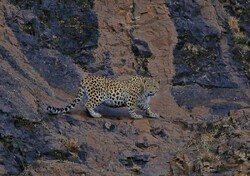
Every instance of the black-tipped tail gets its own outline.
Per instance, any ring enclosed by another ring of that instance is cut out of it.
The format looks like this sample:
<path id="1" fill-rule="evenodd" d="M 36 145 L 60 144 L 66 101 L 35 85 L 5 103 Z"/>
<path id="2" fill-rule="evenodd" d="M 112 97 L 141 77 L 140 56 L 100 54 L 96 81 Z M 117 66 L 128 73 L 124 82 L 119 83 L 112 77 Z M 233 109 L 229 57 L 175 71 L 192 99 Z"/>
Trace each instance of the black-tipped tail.
<path id="1" fill-rule="evenodd" d="M 70 105 L 66 106 L 68 107 L 62 108 L 58 108 L 50 106 L 47 107 L 47 111 L 51 114 L 56 114 L 69 112 L 70 110 L 74 108 L 74 106 Z"/>
<path id="2" fill-rule="evenodd" d="M 77 96 L 72 103 L 67 106 L 64 108 L 57 108 L 52 106 L 48 106 L 47 109 L 48 112 L 52 114 L 56 114 L 69 112 L 71 109 L 75 108 L 76 105 L 80 102 L 83 97 L 84 92 L 84 88 L 80 86 Z"/>
<path id="3" fill-rule="evenodd" d="M 61 113 L 60 108 L 56 108 L 51 106 L 49 106 L 48 105 L 47 110 L 50 114 L 57 114 Z"/>

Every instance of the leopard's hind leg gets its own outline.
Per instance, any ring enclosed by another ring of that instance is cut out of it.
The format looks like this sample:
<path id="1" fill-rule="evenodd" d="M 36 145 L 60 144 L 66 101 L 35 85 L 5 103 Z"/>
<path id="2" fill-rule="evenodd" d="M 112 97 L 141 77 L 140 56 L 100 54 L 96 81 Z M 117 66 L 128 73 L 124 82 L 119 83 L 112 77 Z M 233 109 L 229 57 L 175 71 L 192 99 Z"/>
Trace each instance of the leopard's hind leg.
<path id="1" fill-rule="evenodd" d="M 103 102 L 103 96 L 100 95 L 102 94 L 96 94 L 98 95 L 88 96 L 88 100 L 85 105 L 86 108 L 92 117 L 99 118 L 102 116 L 100 113 L 95 112 L 95 110 L 94 109 Z"/>

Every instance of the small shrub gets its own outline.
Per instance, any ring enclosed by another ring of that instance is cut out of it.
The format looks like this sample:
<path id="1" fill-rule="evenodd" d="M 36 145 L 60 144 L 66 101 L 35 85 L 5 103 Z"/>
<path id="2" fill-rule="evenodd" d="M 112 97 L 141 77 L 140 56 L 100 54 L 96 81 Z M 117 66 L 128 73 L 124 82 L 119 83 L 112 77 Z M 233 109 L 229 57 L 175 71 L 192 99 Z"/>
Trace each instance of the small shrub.
<path id="1" fill-rule="evenodd" d="M 200 153 L 201 157 L 201 161 L 203 162 L 207 162 L 211 163 L 219 160 L 219 157 L 212 153 L 213 152 L 205 151 L 204 153 Z"/>
<path id="2" fill-rule="evenodd" d="M 239 33 L 235 33 L 234 36 L 234 40 L 235 44 L 246 45 L 248 45 L 248 37 L 242 32 L 237 32 Z"/>
<path id="3" fill-rule="evenodd" d="M 206 49 L 199 45 L 195 45 L 190 43 L 188 43 L 184 46 L 184 50 L 188 51 L 188 52 L 194 56 L 198 57 L 202 56 L 202 54 L 206 52 Z"/>
<path id="4" fill-rule="evenodd" d="M 141 167 L 136 165 L 134 165 L 131 169 L 131 171 L 139 173 L 141 171 Z"/>

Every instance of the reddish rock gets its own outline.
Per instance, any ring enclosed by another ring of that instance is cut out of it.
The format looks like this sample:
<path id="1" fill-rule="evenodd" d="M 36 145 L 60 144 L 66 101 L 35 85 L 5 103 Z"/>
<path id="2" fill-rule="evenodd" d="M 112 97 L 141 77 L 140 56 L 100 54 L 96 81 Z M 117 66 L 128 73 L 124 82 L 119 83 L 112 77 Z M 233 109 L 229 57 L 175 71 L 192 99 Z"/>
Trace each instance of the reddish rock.
<path id="1" fill-rule="evenodd" d="M 167 1 L 163 0 L 145 1 L 120 0 L 76 1 L 71 2 L 42 0 L 38 2 L 32 1 L 1 0 L 0 5 L 0 156 L 0 175 L 125 175 L 187 175 L 227 175 L 249 175 L 249 114 L 249 81 L 242 69 L 242 62 L 234 61 L 231 51 L 233 33 L 231 33 L 226 21 L 229 15 L 234 15 L 239 18 L 240 29 L 245 31 L 249 38 L 249 24 L 244 20 L 250 13 L 241 13 L 237 9 L 246 12 L 247 3 L 241 1 L 224 3 L 220 1 Z M 76 94 L 79 82 L 88 73 L 123 78 L 136 74 L 147 75 L 161 80 L 160 92 L 150 101 L 152 111 L 160 114 L 160 119 L 145 117 L 139 120 L 131 119 L 126 108 L 117 109 L 101 106 L 96 110 L 105 115 L 101 118 L 91 118 L 84 107 L 85 100 L 70 113 L 54 116 L 46 114 L 46 105 L 64 106 L 72 100 Z M 147 51 L 141 55 L 134 55 L 131 41 L 136 38 L 145 41 L 140 51 Z M 227 11 L 222 10 L 224 5 Z"/>

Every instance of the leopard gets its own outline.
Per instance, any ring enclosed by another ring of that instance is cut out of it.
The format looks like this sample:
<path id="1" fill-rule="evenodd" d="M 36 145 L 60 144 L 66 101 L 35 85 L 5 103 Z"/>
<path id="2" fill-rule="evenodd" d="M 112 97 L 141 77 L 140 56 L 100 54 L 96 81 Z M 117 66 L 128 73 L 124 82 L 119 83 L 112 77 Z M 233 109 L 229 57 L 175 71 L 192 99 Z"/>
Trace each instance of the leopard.
<path id="1" fill-rule="evenodd" d="M 160 80 L 157 80 L 151 77 L 133 76 L 127 79 L 113 79 L 103 76 L 87 75 L 80 83 L 77 95 L 73 101 L 64 108 L 59 108 L 51 106 L 47 106 L 47 111 L 51 114 L 67 113 L 77 106 L 76 105 L 80 103 L 84 96 L 87 96 L 87 102 L 85 103 L 85 107 L 91 116 L 95 118 L 100 118 L 102 115 L 94 110 L 99 105 L 103 104 L 110 107 L 127 107 L 130 117 L 134 119 L 140 119 L 144 116 L 136 113 L 136 109 L 138 108 L 146 113 L 149 117 L 153 118 L 157 118 L 161 117 L 158 114 L 151 111 L 149 103 L 152 96 L 156 95 L 159 90 L 160 84 Z"/>

